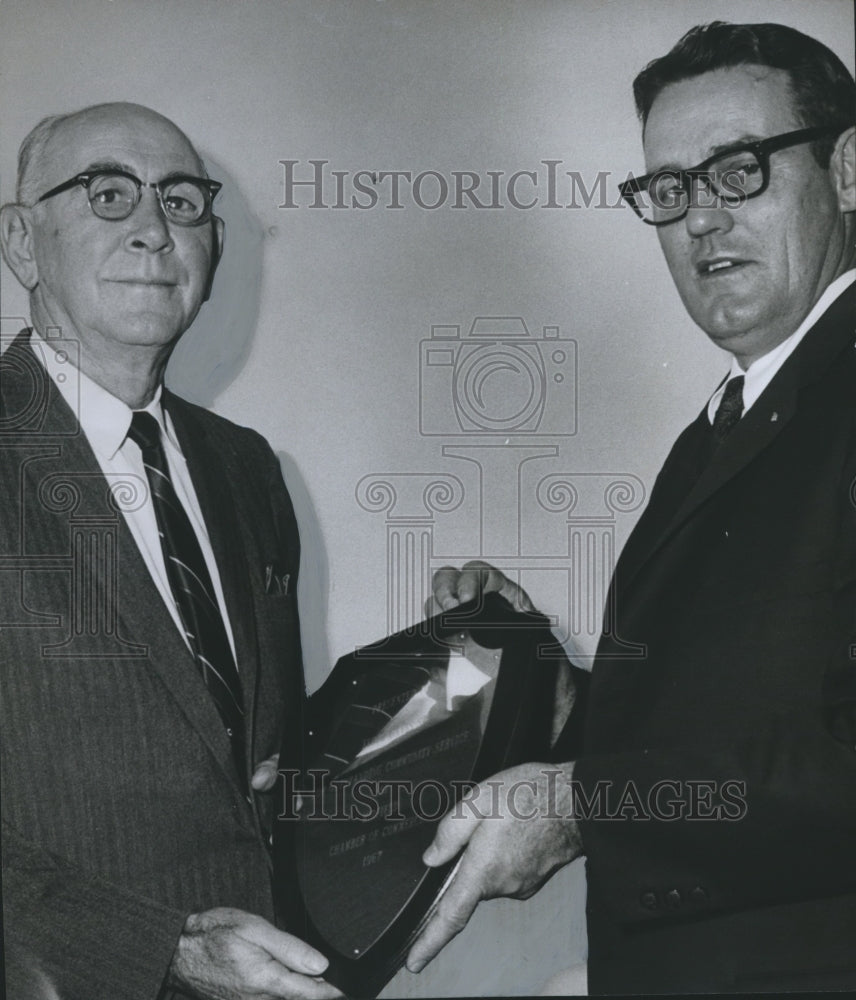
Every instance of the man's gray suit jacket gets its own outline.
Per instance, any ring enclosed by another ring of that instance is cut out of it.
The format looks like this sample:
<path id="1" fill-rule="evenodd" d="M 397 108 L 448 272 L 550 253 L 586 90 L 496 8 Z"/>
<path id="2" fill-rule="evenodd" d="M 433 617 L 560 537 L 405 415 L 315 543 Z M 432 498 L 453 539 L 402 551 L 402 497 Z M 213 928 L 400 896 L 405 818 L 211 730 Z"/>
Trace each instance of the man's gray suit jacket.
<path id="1" fill-rule="evenodd" d="M 107 482 L 75 417 L 31 351 L 25 331 L 0 358 L 0 737 L 2 741 L 3 891 L 7 975 L 12 997 L 52 996 L 48 983 L 63 1000 L 155 1000 L 188 912 L 230 905 L 273 919 L 268 842 L 272 807 L 271 797 L 244 795 L 220 716 L 112 498 L 117 491 L 127 503 L 146 489 L 141 481 Z M 249 768 L 284 747 L 297 763 L 304 692 L 296 602 L 299 547 L 293 511 L 275 455 L 260 436 L 164 392 L 164 397 L 191 474 L 216 557 L 234 636 L 247 716 Z"/>

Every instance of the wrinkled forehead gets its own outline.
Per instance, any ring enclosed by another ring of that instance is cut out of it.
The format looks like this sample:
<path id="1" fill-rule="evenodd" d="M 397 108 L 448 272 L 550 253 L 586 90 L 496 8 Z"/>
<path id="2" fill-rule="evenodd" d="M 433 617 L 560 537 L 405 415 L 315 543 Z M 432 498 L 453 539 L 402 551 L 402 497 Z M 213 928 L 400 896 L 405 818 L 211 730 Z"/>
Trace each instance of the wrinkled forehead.
<path id="1" fill-rule="evenodd" d="M 667 167 L 690 167 L 730 144 L 745 140 L 766 138 L 802 127 L 794 106 L 789 77 L 785 71 L 752 65 L 719 69 L 667 85 L 654 100 L 645 127 L 643 141 L 647 170 L 655 170 Z"/>
<path id="2" fill-rule="evenodd" d="M 204 167 L 200 158 L 187 138 L 171 121 L 145 109 L 119 106 L 83 112 L 59 123 L 45 148 L 42 162 L 38 166 L 45 187 L 49 188 L 95 165 L 118 164 L 147 182 L 159 180 L 172 173 L 180 172 L 204 176 Z"/>

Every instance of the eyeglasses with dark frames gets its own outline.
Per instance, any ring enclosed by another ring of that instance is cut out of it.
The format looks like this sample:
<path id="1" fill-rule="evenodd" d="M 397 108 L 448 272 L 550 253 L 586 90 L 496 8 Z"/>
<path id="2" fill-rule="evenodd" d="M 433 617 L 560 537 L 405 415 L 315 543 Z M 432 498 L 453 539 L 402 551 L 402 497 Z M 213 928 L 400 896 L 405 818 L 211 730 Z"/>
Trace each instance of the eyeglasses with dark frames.
<path id="1" fill-rule="evenodd" d="M 78 186 L 85 188 L 90 207 L 96 216 L 107 221 L 120 221 L 129 217 L 138 205 L 144 187 L 154 188 L 164 217 L 170 222 L 180 226 L 198 226 L 210 221 L 213 200 L 223 185 L 219 182 L 184 174 L 174 174 L 158 182 L 146 183 L 130 173 L 120 169 L 106 168 L 82 172 L 50 190 L 37 199 L 37 204 Z"/>
<path id="2" fill-rule="evenodd" d="M 683 219 L 690 208 L 737 207 L 747 200 L 760 195 L 767 189 L 770 178 L 770 155 L 775 152 L 842 132 L 841 126 L 823 126 L 802 129 L 757 141 L 736 143 L 687 170 L 667 168 L 636 178 L 632 177 L 618 185 L 620 194 L 644 223 L 655 226 L 664 226 Z"/>

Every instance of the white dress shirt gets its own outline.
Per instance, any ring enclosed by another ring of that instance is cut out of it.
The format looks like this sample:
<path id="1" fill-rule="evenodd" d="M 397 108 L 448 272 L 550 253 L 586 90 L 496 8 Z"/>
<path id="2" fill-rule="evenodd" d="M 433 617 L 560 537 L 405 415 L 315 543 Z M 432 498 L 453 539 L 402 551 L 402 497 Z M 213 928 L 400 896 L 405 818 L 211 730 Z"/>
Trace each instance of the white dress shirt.
<path id="1" fill-rule="evenodd" d="M 744 375 L 743 400 L 743 414 L 751 407 L 799 344 L 808 331 L 829 307 L 856 279 L 856 269 L 850 269 L 841 275 L 828 286 L 795 332 L 766 354 L 756 360 L 744 371 L 740 366 L 736 358 L 732 358 L 731 368 L 726 379 L 712 396 L 708 404 L 708 418 L 712 424 L 727 384 L 733 377 Z"/>
<path id="2" fill-rule="evenodd" d="M 156 519 L 140 448 L 127 437 L 133 410 L 74 366 L 73 347 L 60 340 L 46 341 L 33 329 L 30 346 L 59 391 L 74 413 L 110 486 L 116 506 L 121 511 L 152 578 L 183 639 L 187 641 L 167 575 Z M 145 408 L 158 422 L 173 485 L 194 529 L 207 565 L 233 654 L 235 647 L 219 574 L 207 530 L 192 482 L 170 418 L 161 405 L 161 386 Z"/>

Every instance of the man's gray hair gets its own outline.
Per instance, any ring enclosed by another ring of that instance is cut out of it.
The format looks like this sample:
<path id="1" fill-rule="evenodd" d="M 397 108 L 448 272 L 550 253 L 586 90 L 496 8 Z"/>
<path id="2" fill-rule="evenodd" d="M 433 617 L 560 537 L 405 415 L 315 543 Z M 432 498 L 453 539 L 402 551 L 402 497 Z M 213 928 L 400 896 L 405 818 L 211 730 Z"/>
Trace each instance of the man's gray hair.
<path id="1" fill-rule="evenodd" d="M 57 127 L 64 121 L 71 116 L 67 114 L 49 116 L 43 119 L 30 131 L 23 141 L 19 151 L 16 196 L 18 204 L 32 205 L 42 192 L 39 191 L 40 175 L 38 164 L 42 159 L 45 148 Z"/>

